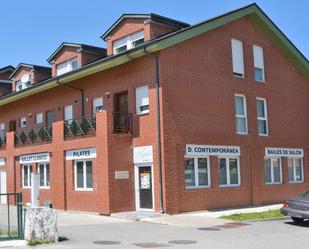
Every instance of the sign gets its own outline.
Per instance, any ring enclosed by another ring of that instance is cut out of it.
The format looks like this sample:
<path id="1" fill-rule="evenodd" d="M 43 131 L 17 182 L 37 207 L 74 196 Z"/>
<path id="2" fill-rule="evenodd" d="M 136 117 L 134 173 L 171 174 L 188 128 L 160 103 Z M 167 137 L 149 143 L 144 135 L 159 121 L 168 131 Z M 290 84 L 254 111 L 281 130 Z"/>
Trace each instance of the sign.
<path id="1" fill-rule="evenodd" d="M 265 150 L 265 156 L 268 157 L 303 157 L 304 155 L 303 149 L 291 148 L 276 148 L 266 147 Z"/>
<path id="2" fill-rule="evenodd" d="M 187 144 L 186 147 L 186 155 L 193 156 L 240 156 L 240 147 L 238 146 L 226 146 L 206 145 L 197 145 Z"/>
<path id="3" fill-rule="evenodd" d="M 133 150 L 133 154 L 134 162 L 135 164 L 140 163 L 152 163 L 153 161 L 153 147 L 151 146 L 144 146 L 142 147 L 134 147 Z"/>
<path id="4" fill-rule="evenodd" d="M 91 159 L 96 158 L 97 154 L 96 153 L 96 148 L 86 148 L 84 149 L 72 150 L 66 151 L 66 160 L 70 160 L 87 159 Z"/>
<path id="5" fill-rule="evenodd" d="M 115 179 L 129 179 L 129 171 L 115 171 Z"/>
<path id="6" fill-rule="evenodd" d="M 140 189 L 150 189 L 150 173 L 148 172 L 144 173 L 141 173 L 140 176 Z"/>
<path id="7" fill-rule="evenodd" d="M 0 158 L 0 166 L 5 166 L 5 158 Z"/>
<path id="8" fill-rule="evenodd" d="M 27 164 L 38 163 L 49 162 L 50 158 L 50 157 L 48 152 L 44 153 L 41 153 L 25 155 L 20 156 L 19 161 L 20 164 Z"/>

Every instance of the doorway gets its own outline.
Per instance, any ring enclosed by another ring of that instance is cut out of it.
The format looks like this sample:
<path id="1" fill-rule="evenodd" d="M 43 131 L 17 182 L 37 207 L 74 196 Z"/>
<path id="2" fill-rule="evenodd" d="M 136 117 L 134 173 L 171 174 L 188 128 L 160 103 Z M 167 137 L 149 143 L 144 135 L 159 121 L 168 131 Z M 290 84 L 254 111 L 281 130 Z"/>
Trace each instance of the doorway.
<path id="1" fill-rule="evenodd" d="M 47 111 L 46 114 L 46 124 L 47 126 L 51 126 L 53 122 L 57 121 L 56 120 L 56 116 L 57 112 L 55 111 Z"/>
<path id="2" fill-rule="evenodd" d="M 152 164 L 151 166 L 145 165 L 136 165 L 135 168 L 135 174 L 136 196 L 136 209 L 139 210 L 153 210 L 154 195 L 153 190 L 153 179 Z"/>
<path id="3" fill-rule="evenodd" d="M 7 183 L 6 179 L 7 181 L 6 171 L 0 171 L 0 193 L 3 194 L 7 193 Z M 7 204 L 7 196 L 5 195 L 1 195 L 0 200 L 0 204 Z"/>
<path id="4" fill-rule="evenodd" d="M 123 133 L 128 132 L 129 128 L 130 122 L 128 118 L 128 92 L 121 92 L 123 93 L 118 93 L 114 95 L 114 132 L 119 133 Z"/>

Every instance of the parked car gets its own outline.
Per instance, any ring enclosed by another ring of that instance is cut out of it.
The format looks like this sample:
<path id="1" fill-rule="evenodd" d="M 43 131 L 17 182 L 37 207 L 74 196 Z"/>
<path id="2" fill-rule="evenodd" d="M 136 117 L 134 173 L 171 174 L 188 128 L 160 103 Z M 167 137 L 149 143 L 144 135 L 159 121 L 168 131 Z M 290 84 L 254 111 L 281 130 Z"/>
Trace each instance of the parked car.
<path id="1" fill-rule="evenodd" d="M 281 212 L 283 215 L 291 217 L 291 219 L 295 222 L 302 222 L 308 219 L 309 219 L 309 191 L 303 193 L 298 196 L 294 197 L 283 203 L 283 207 L 281 208 Z"/>

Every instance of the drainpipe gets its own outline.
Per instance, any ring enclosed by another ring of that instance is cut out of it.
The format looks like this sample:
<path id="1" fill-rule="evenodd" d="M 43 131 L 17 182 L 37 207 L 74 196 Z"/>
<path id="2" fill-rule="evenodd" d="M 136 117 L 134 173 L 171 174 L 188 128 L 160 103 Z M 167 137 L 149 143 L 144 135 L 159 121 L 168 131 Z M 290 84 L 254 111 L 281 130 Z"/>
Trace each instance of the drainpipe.
<path id="1" fill-rule="evenodd" d="M 155 78 L 156 90 L 156 94 L 157 120 L 157 131 L 158 151 L 158 158 L 159 174 L 159 178 L 160 198 L 160 212 L 163 213 L 165 212 L 164 208 L 163 193 L 163 187 L 162 172 L 163 174 L 162 167 L 162 163 L 161 144 L 161 125 L 160 127 L 161 122 L 160 103 L 160 84 L 159 65 L 159 57 L 155 55 Z"/>
<path id="2" fill-rule="evenodd" d="M 56 83 L 60 86 L 62 86 L 70 88 L 75 90 L 80 91 L 81 95 L 81 117 L 84 117 L 85 113 L 85 110 L 84 105 L 85 107 L 84 98 L 84 89 L 79 88 L 71 86 L 72 85 L 61 84 L 63 83 L 59 82 L 59 78 L 57 76 L 56 81 Z"/>

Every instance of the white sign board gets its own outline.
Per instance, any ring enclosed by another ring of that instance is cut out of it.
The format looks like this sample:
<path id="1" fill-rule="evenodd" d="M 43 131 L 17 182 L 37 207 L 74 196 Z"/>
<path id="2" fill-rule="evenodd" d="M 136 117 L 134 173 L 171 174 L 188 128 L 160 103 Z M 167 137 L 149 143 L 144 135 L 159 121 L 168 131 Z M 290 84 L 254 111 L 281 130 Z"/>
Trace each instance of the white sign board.
<path id="1" fill-rule="evenodd" d="M 72 150 L 66 151 L 66 160 L 77 160 L 82 159 L 80 160 L 87 159 L 92 159 L 97 157 L 96 150 L 96 148 L 83 148 L 85 149 Z"/>
<path id="2" fill-rule="evenodd" d="M 20 164 L 27 164 L 38 163 L 49 162 L 50 158 L 50 157 L 48 152 L 44 153 L 41 153 L 25 155 L 20 156 L 19 161 Z"/>
<path id="3" fill-rule="evenodd" d="M 193 156 L 240 156 L 240 147 L 238 146 L 228 146 L 204 145 L 199 145 L 187 144 L 186 147 L 186 155 Z"/>
<path id="4" fill-rule="evenodd" d="M 5 158 L 0 158 L 0 166 L 5 166 Z"/>
<path id="5" fill-rule="evenodd" d="M 115 171 L 115 179 L 129 179 L 129 171 Z"/>
<path id="6" fill-rule="evenodd" d="M 153 147 L 151 146 L 145 146 L 141 147 L 134 147 L 133 150 L 133 159 L 135 164 L 140 163 L 152 163 L 153 161 Z"/>
<path id="7" fill-rule="evenodd" d="M 304 156 L 304 152 L 303 149 L 291 148 L 276 148 L 266 147 L 265 150 L 265 156 L 268 157 L 302 157 Z"/>

